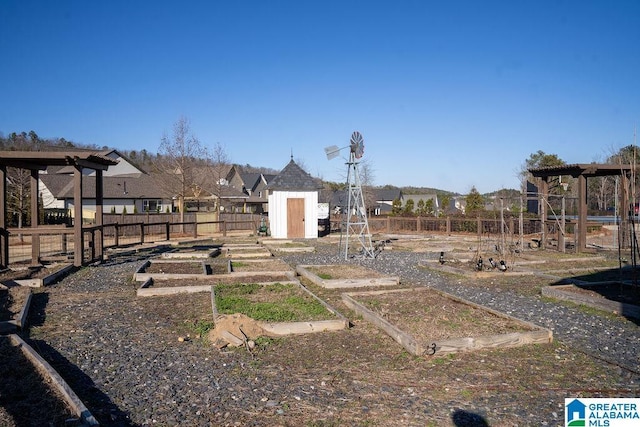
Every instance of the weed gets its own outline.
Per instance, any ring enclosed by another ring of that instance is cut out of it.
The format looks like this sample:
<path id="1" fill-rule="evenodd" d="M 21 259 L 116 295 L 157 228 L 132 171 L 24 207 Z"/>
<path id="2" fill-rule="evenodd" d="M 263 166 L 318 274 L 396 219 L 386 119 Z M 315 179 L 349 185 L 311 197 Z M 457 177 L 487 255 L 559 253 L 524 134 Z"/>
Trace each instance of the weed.
<path id="1" fill-rule="evenodd" d="M 199 337 L 201 338 L 206 336 L 210 330 L 214 328 L 214 322 L 210 320 L 198 319 L 190 325 L 190 329 Z"/>
<path id="2" fill-rule="evenodd" d="M 232 262 L 231 264 L 232 268 L 246 267 L 248 264 L 245 262 Z"/>
<path id="3" fill-rule="evenodd" d="M 283 322 L 289 321 L 312 320 L 326 316 L 328 312 L 324 306 L 316 300 L 306 295 L 300 296 L 295 293 L 299 291 L 295 285 L 278 283 L 271 285 L 261 285 L 257 284 L 243 285 L 221 285 L 216 288 L 216 305 L 220 313 L 228 314 L 235 313 L 242 313 L 256 320 Z M 264 297 L 264 301 L 260 301 L 259 291 Z M 252 299 L 248 298 L 251 294 Z"/>
<path id="4" fill-rule="evenodd" d="M 318 273 L 318 277 L 319 277 L 324 280 L 328 280 L 332 279 L 332 276 L 330 274 L 324 273 Z"/>

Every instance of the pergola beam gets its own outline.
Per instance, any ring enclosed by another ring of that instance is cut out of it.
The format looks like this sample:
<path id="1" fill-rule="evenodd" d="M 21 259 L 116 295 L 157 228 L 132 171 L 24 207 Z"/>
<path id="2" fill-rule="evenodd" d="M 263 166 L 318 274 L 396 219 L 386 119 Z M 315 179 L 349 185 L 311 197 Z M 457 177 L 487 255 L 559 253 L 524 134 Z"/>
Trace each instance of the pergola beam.
<path id="1" fill-rule="evenodd" d="M 624 183 L 632 171 L 632 165 L 618 165 L 589 163 L 591 164 L 575 164 L 543 168 L 529 169 L 533 177 L 538 178 L 543 183 L 540 190 L 542 197 L 547 198 L 549 194 L 548 181 L 550 177 L 568 175 L 578 179 L 578 219 L 577 223 L 578 229 L 576 252 L 583 252 L 586 248 L 587 222 L 587 202 L 588 198 L 587 189 L 587 179 L 591 177 L 608 176 L 622 176 Z M 544 247 L 547 220 L 546 207 L 543 206 L 539 211 L 543 232 L 541 243 L 542 247 Z M 623 185 L 622 200 L 626 200 L 626 189 Z M 623 225 L 627 220 L 622 216 Z"/>
<path id="2" fill-rule="evenodd" d="M 49 166 L 74 166 L 74 265 L 80 266 L 84 263 L 83 250 L 84 239 L 82 228 L 82 172 L 84 168 L 96 170 L 96 202 L 97 206 L 96 221 L 98 225 L 103 225 L 103 171 L 119 162 L 93 151 L 71 150 L 73 151 L 0 151 L 0 268 L 6 268 L 9 263 L 9 243 L 7 227 L 7 167 L 12 167 L 30 170 L 31 209 L 32 253 L 32 264 L 40 263 L 40 254 L 38 226 L 39 212 L 39 171 L 44 170 Z M 94 245 L 95 254 L 101 261 L 103 257 L 103 237 L 100 229 Z"/>

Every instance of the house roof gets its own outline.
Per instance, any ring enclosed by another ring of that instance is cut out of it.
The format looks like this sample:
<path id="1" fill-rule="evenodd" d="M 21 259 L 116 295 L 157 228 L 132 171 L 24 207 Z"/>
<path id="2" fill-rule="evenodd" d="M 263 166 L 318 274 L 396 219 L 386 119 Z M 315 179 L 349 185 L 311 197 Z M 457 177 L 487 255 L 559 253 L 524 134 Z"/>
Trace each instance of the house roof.
<path id="1" fill-rule="evenodd" d="M 401 199 L 402 195 L 402 191 L 399 189 L 375 189 L 375 197 L 377 201 L 393 201 L 397 199 Z"/>
<path id="2" fill-rule="evenodd" d="M 134 199 L 143 198 L 148 199 L 152 198 L 163 199 L 163 192 L 158 186 L 155 180 L 151 175 L 143 174 L 135 178 L 116 176 L 111 176 L 103 177 L 103 197 L 106 199 Z M 71 199 L 74 197 L 73 176 L 61 174 L 41 174 L 40 178 L 42 182 L 52 194 L 55 197 L 59 199 Z M 94 176 L 85 176 L 82 181 L 83 183 L 82 196 L 88 198 L 95 197 L 96 187 L 96 180 Z"/>
<path id="3" fill-rule="evenodd" d="M 433 193 L 434 194 L 405 194 L 403 195 L 403 199 L 405 203 L 405 205 L 408 200 L 413 200 L 416 206 L 418 205 L 418 204 L 421 200 L 425 202 L 429 200 L 433 200 L 435 204 L 435 208 L 439 206 L 437 194 Z"/>
<path id="4" fill-rule="evenodd" d="M 293 158 L 278 175 L 274 177 L 272 181 L 267 185 L 267 189 L 274 191 L 316 191 L 322 188 L 322 185 L 320 181 L 314 178 L 295 163 Z"/>

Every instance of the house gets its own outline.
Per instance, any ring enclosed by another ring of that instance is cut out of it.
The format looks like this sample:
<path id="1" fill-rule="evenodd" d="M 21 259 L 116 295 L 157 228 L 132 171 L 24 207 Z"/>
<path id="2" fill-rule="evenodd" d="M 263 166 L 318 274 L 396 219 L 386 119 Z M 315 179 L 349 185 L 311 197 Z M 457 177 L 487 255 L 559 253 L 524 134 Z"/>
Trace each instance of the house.
<path id="1" fill-rule="evenodd" d="M 398 189 L 372 189 L 368 191 L 363 189 L 363 194 L 369 215 L 389 215 L 392 211 L 394 200 L 402 200 L 402 192 Z M 348 205 L 348 192 L 345 190 L 337 190 L 332 193 L 330 201 L 331 211 L 334 215 L 343 213 Z"/>
<path id="2" fill-rule="evenodd" d="M 116 150 L 108 150 L 97 153 L 118 162 L 115 166 L 110 167 L 103 175 L 103 212 L 163 212 L 173 210 L 173 200 L 164 193 L 155 179 Z M 73 212 L 74 189 L 73 184 L 73 178 L 74 168 L 70 166 L 49 166 L 46 170 L 39 174 L 39 186 L 41 198 L 45 210 L 52 210 Z M 87 220 L 92 220 L 95 214 L 96 179 L 94 170 L 83 169 L 84 178 L 82 191 L 83 203 L 83 217 Z"/>
<path id="3" fill-rule="evenodd" d="M 440 209 L 439 201 L 436 193 L 432 194 L 404 194 L 402 197 L 403 208 L 406 206 L 408 201 L 411 200 L 413 201 L 413 212 L 418 215 L 438 216 Z"/>
<path id="4" fill-rule="evenodd" d="M 254 173 L 247 173 L 243 171 L 241 167 L 237 165 L 233 165 L 227 175 L 226 180 L 229 186 L 241 192 L 246 196 L 243 201 L 244 205 L 243 210 L 246 212 L 262 214 L 268 212 L 268 198 L 269 192 L 267 188 L 269 183 L 276 175 L 272 174 Z"/>
<path id="5" fill-rule="evenodd" d="M 395 200 L 402 200 L 403 194 L 401 190 L 396 188 L 384 188 L 375 190 L 375 196 L 376 205 L 374 209 L 374 215 L 387 215 L 391 213 L 393 208 L 393 204 Z"/>
<path id="6" fill-rule="evenodd" d="M 266 188 L 269 193 L 268 198 L 268 211 L 271 236 L 275 238 L 318 238 L 318 192 L 323 187 L 320 181 L 312 177 L 291 159 L 291 160 L 280 173 L 273 178 Z"/>
<path id="7" fill-rule="evenodd" d="M 450 215 L 463 214 L 466 212 L 466 202 L 465 197 L 452 196 L 450 199 L 448 206 L 444 207 L 446 215 Z"/>

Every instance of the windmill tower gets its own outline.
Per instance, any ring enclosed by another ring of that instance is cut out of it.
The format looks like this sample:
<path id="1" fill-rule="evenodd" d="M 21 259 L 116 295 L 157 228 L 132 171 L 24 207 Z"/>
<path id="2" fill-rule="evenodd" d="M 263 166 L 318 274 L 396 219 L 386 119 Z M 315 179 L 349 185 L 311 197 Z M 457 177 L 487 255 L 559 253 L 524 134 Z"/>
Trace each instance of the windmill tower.
<path id="1" fill-rule="evenodd" d="M 345 261 L 349 256 L 349 246 L 351 240 L 358 243 L 357 250 L 359 255 L 363 258 L 376 258 L 376 253 L 373 248 L 366 212 L 366 209 L 358 167 L 359 159 L 362 158 L 364 151 L 364 143 L 362 135 L 358 131 L 354 131 L 349 142 L 350 153 L 348 162 L 347 185 L 347 208 L 343 213 L 340 243 L 340 253 L 344 255 Z M 337 156 L 340 149 L 335 146 L 325 148 L 328 158 L 331 159 Z"/>

